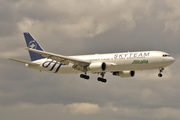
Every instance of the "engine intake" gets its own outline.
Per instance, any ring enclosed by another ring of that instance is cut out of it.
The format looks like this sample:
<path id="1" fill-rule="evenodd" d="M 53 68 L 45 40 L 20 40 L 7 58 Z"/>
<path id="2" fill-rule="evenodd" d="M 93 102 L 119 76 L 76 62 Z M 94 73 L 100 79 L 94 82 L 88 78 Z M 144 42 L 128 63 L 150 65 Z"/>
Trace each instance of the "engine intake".
<path id="1" fill-rule="evenodd" d="M 135 73 L 135 71 L 119 71 L 117 72 L 113 72 L 113 75 L 123 77 L 121 78 L 130 77 L 134 77 Z"/>
<path id="2" fill-rule="evenodd" d="M 106 63 L 102 62 L 97 62 L 99 63 L 91 63 L 88 68 L 90 68 L 88 69 L 92 72 L 104 72 L 106 69 Z"/>

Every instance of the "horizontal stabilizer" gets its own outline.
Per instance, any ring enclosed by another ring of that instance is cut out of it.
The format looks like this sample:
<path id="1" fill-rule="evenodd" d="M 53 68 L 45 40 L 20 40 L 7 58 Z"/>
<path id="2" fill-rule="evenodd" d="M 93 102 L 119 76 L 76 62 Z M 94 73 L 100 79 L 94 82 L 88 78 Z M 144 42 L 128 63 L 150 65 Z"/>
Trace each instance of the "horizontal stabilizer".
<path id="1" fill-rule="evenodd" d="M 7 59 L 11 60 L 22 63 L 32 65 L 37 66 L 41 65 L 39 64 L 30 62 L 21 60 L 10 58 Z"/>

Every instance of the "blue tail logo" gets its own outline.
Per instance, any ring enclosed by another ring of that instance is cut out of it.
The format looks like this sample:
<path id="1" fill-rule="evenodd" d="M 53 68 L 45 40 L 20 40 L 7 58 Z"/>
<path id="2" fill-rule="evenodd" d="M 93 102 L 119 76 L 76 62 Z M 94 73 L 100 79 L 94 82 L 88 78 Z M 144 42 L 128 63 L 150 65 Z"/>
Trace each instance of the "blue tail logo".
<path id="1" fill-rule="evenodd" d="M 36 49 L 37 47 L 37 45 L 35 41 L 31 41 L 28 45 L 28 48 Z"/>
<path id="2" fill-rule="evenodd" d="M 30 33 L 24 33 L 25 40 L 28 48 L 34 49 L 42 51 L 45 51 L 43 49 L 31 35 Z M 31 61 L 33 61 L 45 58 L 41 55 L 41 54 L 30 51 L 29 52 L 29 56 L 30 54 Z"/>

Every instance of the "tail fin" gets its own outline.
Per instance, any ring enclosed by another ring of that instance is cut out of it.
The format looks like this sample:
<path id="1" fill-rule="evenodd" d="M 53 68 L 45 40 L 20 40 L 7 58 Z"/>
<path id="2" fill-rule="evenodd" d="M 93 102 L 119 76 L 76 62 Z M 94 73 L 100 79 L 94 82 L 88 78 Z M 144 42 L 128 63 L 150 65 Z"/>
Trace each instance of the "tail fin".
<path id="1" fill-rule="evenodd" d="M 30 48 L 38 50 L 45 51 L 43 49 L 31 35 L 31 34 L 27 32 L 28 33 L 24 33 L 25 40 L 28 48 Z M 32 62 L 33 61 L 38 60 L 44 58 L 41 54 L 30 51 L 29 50 L 29 54 Z"/>

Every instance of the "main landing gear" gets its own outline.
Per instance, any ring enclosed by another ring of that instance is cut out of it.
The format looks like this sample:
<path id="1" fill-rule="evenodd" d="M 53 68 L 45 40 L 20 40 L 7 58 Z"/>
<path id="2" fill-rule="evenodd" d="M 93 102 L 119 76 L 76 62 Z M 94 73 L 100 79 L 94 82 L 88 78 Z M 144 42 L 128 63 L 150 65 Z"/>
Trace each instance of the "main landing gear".
<path id="1" fill-rule="evenodd" d="M 102 82 L 105 83 L 107 82 L 107 80 L 103 78 L 105 74 L 105 72 L 101 72 L 100 75 L 103 77 L 98 77 L 97 80 Z M 83 78 L 88 80 L 90 77 L 88 75 L 84 74 L 80 74 L 80 78 Z"/>
<path id="2" fill-rule="evenodd" d="M 101 72 L 101 74 L 100 74 L 102 77 L 102 78 L 100 77 L 97 78 L 97 80 L 105 83 L 107 82 L 107 80 L 103 78 L 103 76 L 104 78 L 105 72 Z"/>
<path id="3" fill-rule="evenodd" d="M 107 80 L 103 78 L 99 77 L 98 76 L 97 80 L 105 83 L 107 82 Z"/>
<path id="4" fill-rule="evenodd" d="M 159 68 L 160 73 L 157 75 L 160 77 L 164 76 L 162 74 L 162 73 L 164 69 L 165 68 Z"/>
<path id="5" fill-rule="evenodd" d="M 90 77 L 88 75 L 82 74 L 81 73 L 80 77 L 88 80 Z"/>

